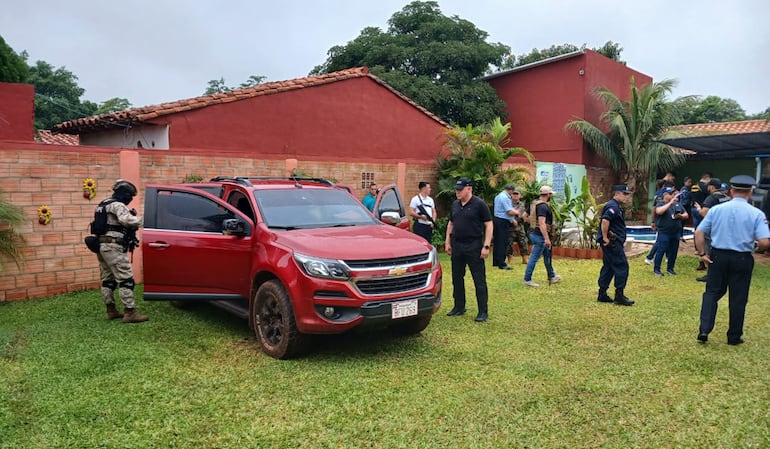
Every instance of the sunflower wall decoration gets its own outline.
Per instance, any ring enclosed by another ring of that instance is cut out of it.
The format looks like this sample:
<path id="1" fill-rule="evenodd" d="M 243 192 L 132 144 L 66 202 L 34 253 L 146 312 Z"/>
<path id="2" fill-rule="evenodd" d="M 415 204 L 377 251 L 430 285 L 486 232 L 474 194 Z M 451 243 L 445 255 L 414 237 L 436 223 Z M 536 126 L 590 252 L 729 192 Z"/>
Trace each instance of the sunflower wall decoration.
<path id="1" fill-rule="evenodd" d="M 86 178 L 83 182 L 83 197 L 90 200 L 94 198 L 96 194 L 96 188 L 97 188 L 95 179 L 90 178 Z"/>
<path id="2" fill-rule="evenodd" d="M 46 205 L 41 205 L 37 210 L 39 218 L 39 223 L 45 225 L 49 224 L 51 220 L 51 212 L 50 208 Z"/>

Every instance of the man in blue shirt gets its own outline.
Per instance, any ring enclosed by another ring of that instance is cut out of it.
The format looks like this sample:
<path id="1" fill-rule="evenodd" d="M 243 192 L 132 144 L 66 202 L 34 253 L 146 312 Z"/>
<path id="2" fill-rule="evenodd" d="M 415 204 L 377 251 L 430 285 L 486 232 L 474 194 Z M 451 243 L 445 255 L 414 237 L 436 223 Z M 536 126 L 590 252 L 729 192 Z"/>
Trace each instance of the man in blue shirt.
<path id="1" fill-rule="evenodd" d="M 374 206 L 376 201 L 376 197 L 378 192 L 377 183 L 371 183 L 369 187 L 369 191 L 365 197 L 363 198 L 362 203 L 365 207 L 371 211 L 373 211 Z"/>
<path id="2" fill-rule="evenodd" d="M 708 342 L 708 334 L 714 329 L 717 312 L 717 303 L 729 288 L 729 325 L 727 333 L 727 344 L 736 345 L 743 343 L 742 337 L 745 312 L 754 263 L 752 252 L 756 249 L 758 253 L 770 248 L 770 230 L 767 219 L 763 212 L 748 203 L 756 182 L 751 176 L 737 175 L 730 180 L 733 199 L 709 210 L 695 232 L 695 243 L 698 254 L 708 266 L 708 277 L 702 299 L 698 340 L 702 343 Z M 711 253 L 704 253 L 706 235 L 711 237 Z"/>
<path id="3" fill-rule="evenodd" d="M 509 231 L 516 213 L 513 207 L 512 200 L 512 194 L 515 189 L 515 185 L 509 184 L 494 198 L 493 213 L 493 223 L 494 227 L 493 236 L 493 266 L 506 270 L 513 269 L 506 263 L 507 251 L 510 246 L 509 237 Z"/>

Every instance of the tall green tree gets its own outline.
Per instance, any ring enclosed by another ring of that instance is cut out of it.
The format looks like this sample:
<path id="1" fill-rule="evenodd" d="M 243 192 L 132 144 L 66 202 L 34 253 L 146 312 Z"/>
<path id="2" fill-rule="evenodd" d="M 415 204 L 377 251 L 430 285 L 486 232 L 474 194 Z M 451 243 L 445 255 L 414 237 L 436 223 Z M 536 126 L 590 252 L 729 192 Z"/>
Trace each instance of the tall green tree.
<path id="1" fill-rule="evenodd" d="M 492 122 L 478 126 L 468 125 L 464 127 L 456 126 L 446 132 L 445 152 L 439 159 L 438 192 L 437 197 L 446 203 L 454 198 L 454 182 L 462 176 L 474 180 L 474 193 L 491 205 L 494 198 L 507 183 L 522 185 L 526 181 L 528 174 L 527 167 L 503 167 L 504 163 L 511 157 L 519 155 L 523 156 L 532 164 L 533 156 L 525 148 L 508 146 L 509 140 L 510 123 L 503 124 L 499 118 L 495 118 Z"/>
<path id="2" fill-rule="evenodd" d="M 716 96 L 708 96 L 704 98 L 700 96 L 679 97 L 673 102 L 673 106 L 677 109 L 681 117 L 680 124 L 710 123 L 715 122 L 737 121 L 746 120 L 747 118 L 745 111 L 735 100 Z"/>
<path id="3" fill-rule="evenodd" d="M 222 93 L 231 91 L 237 89 L 253 87 L 262 83 L 266 80 L 266 76 L 252 75 L 237 87 L 233 87 L 227 86 L 223 77 L 217 80 L 211 80 L 208 82 L 208 86 L 204 92 L 204 95 L 211 95 L 217 93 Z"/>
<path id="4" fill-rule="evenodd" d="M 562 44 L 560 45 L 552 45 L 551 47 L 542 49 L 533 49 L 530 53 L 514 58 L 513 66 L 519 66 L 531 63 L 584 49 L 587 47 L 584 43 L 581 47 L 571 44 Z M 625 65 L 625 61 L 620 59 L 621 53 L 623 49 L 619 44 L 612 41 L 607 41 L 603 46 L 591 49 L 598 53 Z"/>
<path id="5" fill-rule="evenodd" d="M 768 107 L 762 112 L 748 116 L 747 119 L 757 120 L 759 119 L 770 120 L 770 107 Z"/>
<path id="6" fill-rule="evenodd" d="M 117 112 L 125 110 L 131 108 L 132 106 L 131 102 L 127 99 L 124 98 L 114 97 L 100 104 L 94 113 L 99 115 L 113 112 Z"/>
<path id="7" fill-rule="evenodd" d="M 588 145 L 601 157 L 607 161 L 613 171 L 621 173 L 626 184 L 633 186 L 636 191 L 645 190 L 650 177 L 659 171 L 671 170 L 684 163 L 684 154 L 656 141 L 670 136 L 669 127 L 678 120 L 677 111 L 666 98 L 676 83 L 672 80 L 666 80 L 639 88 L 631 77 L 629 101 L 623 101 L 613 92 L 606 88 L 598 88 L 594 94 L 605 103 L 607 110 L 601 115 L 602 129 L 584 119 L 573 120 L 567 123 L 565 129 L 579 133 Z"/>
<path id="8" fill-rule="evenodd" d="M 24 54 L 19 55 L 7 44 L 0 35 L 0 82 L 17 83 L 26 83 L 29 73 Z"/>
<path id="9" fill-rule="evenodd" d="M 462 125 L 488 123 L 503 113 L 505 105 L 488 84 L 480 79 L 491 66 L 501 67 L 510 51 L 509 47 L 499 43 L 487 43 L 488 33 L 479 29 L 473 23 L 455 16 L 451 17 L 443 16 L 436 1 L 413 1 L 391 17 L 386 32 L 374 27 L 364 28 L 359 36 L 345 45 L 332 47 L 325 62 L 312 70 L 311 75 L 331 72 L 358 66 L 368 66 L 372 73 L 449 123 Z"/>
<path id="10" fill-rule="evenodd" d="M 80 97 L 84 94 L 85 90 L 77 85 L 78 78 L 64 67 L 56 68 L 44 61 L 37 61 L 34 66 L 29 66 L 30 74 L 28 82 L 35 86 L 35 129 L 49 129 L 59 123 L 69 120 L 93 115 L 99 106 L 89 101 L 80 102 Z"/>

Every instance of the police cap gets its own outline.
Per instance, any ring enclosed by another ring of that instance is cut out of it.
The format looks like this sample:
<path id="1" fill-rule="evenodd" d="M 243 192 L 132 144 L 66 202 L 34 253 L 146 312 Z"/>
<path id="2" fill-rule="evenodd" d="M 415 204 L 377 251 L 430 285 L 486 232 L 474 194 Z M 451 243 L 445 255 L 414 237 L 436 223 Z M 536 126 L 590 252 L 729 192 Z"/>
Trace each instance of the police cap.
<path id="1" fill-rule="evenodd" d="M 722 187 L 721 186 L 722 182 L 719 178 L 711 178 L 711 179 L 708 184 L 708 185 L 717 187 L 718 188 Z"/>
<path id="2" fill-rule="evenodd" d="M 731 178 L 730 181 L 732 188 L 737 189 L 750 189 L 756 185 L 756 182 L 754 178 L 748 175 L 738 175 Z"/>

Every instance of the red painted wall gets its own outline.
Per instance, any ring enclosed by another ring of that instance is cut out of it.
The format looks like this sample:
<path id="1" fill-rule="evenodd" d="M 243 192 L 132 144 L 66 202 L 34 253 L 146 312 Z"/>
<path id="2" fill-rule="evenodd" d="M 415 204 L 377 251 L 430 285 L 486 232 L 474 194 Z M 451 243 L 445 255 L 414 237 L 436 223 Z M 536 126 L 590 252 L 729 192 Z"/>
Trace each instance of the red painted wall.
<path id="1" fill-rule="evenodd" d="M 27 84 L 5 83 L 0 83 L 0 140 L 21 140 L 30 141 L 34 139 L 34 86 Z"/>
<path id="2" fill-rule="evenodd" d="M 276 157 L 290 157 L 303 159 L 360 161 L 374 159 L 385 162 L 433 161 L 441 149 L 445 127 L 370 78 L 355 78 L 334 83 L 257 97 L 172 115 L 155 123 L 170 123 L 170 148 L 208 148 L 243 151 L 250 155 L 270 154 Z"/>
<path id="3" fill-rule="evenodd" d="M 594 157 L 591 151 L 584 145 L 581 136 L 563 130 L 568 121 L 578 118 L 584 118 L 595 124 L 599 124 L 599 118 L 605 106 L 592 95 L 597 86 L 606 86 L 622 98 L 628 98 L 630 76 L 634 76 L 639 86 L 653 81 L 650 77 L 587 49 L 584 54 L 518 71 L 487 80 L 496 91 L 499 97 L 506 103 L 511 124 L 511 145 L 523 147 L 532 152 L 537 160 L 597 166 L 604 166 L 603 161 Z"/>

